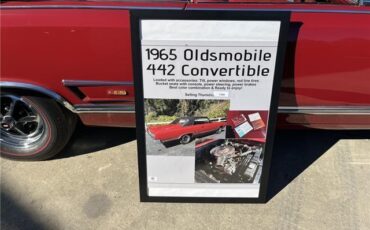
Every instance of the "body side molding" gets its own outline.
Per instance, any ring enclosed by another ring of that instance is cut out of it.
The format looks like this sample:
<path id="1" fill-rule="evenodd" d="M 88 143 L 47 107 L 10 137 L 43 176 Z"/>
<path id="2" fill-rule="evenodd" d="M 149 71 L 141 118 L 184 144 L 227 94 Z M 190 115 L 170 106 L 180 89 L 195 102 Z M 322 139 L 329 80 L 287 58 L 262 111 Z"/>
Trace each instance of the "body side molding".
<path id="1" fill-rule="evenodd" d="M 0 81 L 0 88 L 29 90 L 43 94 L 52 98 L 69 110 L 75 113 L 119 113 L 135 113 L 135 108 L 133 104 L 118 105 L 116 104 L 94 104 L 72 105 L 61 96 L 53 91 L 37 85 L 28 83 L 13 82 L 7 81 Z M 300 114 L 323 115 L 370 115 L 370 106 L 279 106 L 278 111 L 279 114 Z M 129 84 L 126 82 L 120 82 L 123 84 Z M 106 84 L 112 84 L 113 82 L 108 83 Z M 118 82 L 114 82 L 115 85 Z"/>
<path id="2" fill-rule="evenodd" d="M 370 106 L 279 106 L 278 111 L 278 113 L 283 114 L 300 114 L 321 115 L 370 115 Z"/>
<path id="3" fill-rule="evenodd" d="M 133 84 L 133 82 L 123 81 L 110 81 L 92 80 L 65 80 L 65 79 L 61 81 L 63 85 L 69 87 L 73 87 L 98 86 L 117 86 L 115 85 L 124 86 L 132 86 Z"/>

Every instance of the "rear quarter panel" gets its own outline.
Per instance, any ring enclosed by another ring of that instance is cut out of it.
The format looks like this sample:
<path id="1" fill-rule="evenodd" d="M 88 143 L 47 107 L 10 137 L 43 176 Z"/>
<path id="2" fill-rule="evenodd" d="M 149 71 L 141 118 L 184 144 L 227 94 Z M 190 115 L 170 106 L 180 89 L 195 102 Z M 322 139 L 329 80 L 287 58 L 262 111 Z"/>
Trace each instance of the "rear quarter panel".
<path id="1" fill-rule="evenodd" d="M 32 83 L 46 87 L 62 95 L 73 104 L 85 103 L 62 85 L 62 80 L 81 80 L 132 81 L 132 71 L 129 17 L 129 10 L 85 10 L 57 9 L 48 10 L 40 9 L 18 9 L 16 10 L 2 10 L 1 15 L 2 26 L 1 41 L 2 56 L 1 61 L 1 76 L 3 81 L 16 81 Z M 131 99 L 133 102 L 133 88 L 127 88 Z"/>

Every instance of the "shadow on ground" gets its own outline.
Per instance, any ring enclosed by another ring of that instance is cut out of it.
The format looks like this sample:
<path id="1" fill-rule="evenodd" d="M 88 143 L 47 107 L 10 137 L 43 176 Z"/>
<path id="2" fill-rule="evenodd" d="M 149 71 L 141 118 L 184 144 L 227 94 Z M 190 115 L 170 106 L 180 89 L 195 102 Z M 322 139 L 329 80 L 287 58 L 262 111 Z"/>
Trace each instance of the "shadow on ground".
<path id="1" fill-rule="evenodd" d="M 270 173 L 268 195 L 268 201 L 272 198 L 288 185 L 291 181 L 299 175 L 338 141 L 344 139 L 370 139 L 370 130 L 358 131 L 339 131 L 317 130 L 280 130 L 276 133 Z"/>
<path id="2" fill-rule="evenodd" d="M 1 229 L 7 230 L 34 229 L 41 230 L 52 229 L 54 228 L 53 224 L 47 223 L 48 221 L 41 217 L 42 216 L 35 215 L 35 213 L 19 204 L 15 198 L 13 198 L 11 192 L 5 192 L 3 188 L 2 188 L 0 193 L 1 197 Z"/>
<path id="3" fill-rule="evenodd" d="M 102 150 L 113 147 L 130 142 L 136 139 L 136 132 L 134 128 L 124 128 L 102 127 L 87 127 L 82 125 L 78 125 L 69 143 L 63 151 L 57 155 L 54 159 L 66 158 L 85 154 Z"/>

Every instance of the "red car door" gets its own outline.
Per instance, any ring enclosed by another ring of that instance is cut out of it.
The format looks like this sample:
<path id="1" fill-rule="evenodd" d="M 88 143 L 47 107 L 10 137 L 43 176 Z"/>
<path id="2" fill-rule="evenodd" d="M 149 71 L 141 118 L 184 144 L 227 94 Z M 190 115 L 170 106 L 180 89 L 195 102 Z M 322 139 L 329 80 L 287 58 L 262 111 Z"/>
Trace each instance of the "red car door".
<path id="1" fill-rule="evenodd" d="M 208 118 L 196 118 L 194 122 L 195 126 L 197 126 L 197 130 L 199 134 L 202 134 L 213 131 L 213 128 L 211 123 L 210 123 Z"/>

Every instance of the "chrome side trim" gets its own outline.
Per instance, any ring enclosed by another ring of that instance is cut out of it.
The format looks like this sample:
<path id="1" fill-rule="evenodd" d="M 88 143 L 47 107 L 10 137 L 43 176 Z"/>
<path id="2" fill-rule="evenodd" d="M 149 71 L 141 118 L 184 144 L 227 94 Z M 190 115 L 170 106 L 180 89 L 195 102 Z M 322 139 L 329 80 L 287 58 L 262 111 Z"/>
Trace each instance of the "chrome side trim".
<path id="1" fill-rule="evenodd" d="M 26 83 L 13 82 L 5 81 L 0 81 L 0 88 L 17 89 L 22 89 L 34 91 L 43 94 L 52 98 L 69 110 L 75 113 L 135 113 L 135 105 L 133 104 L 124 105 L 108 104 L 103 105 L 99 104 L 82 105 L 72 105 L 62 97 L 58 94 L 50 90 L 40 86 L 32 84 Z M 319 115 L 370 115 L 370 106 L 294 106 L 279 106 L 278 111 L 279 114 L 296 114 Z M 113 83 L 115 84 L 118 82 L 111 82 L 107 84 Z M 122 84 L 125 82 L 121 82 Z"/>
<path id="2" fill-rule="evenodd" d="M 298 114 L 319 115 L 370 115 L 370 106 L 300 106 L 296 107 L 286 106 L 279 106 L 278 111 L 279 114 Z"/>
<path id="3" fill-rule="evenodd" d="M 169 10 L 183 10 L 185 7 L 161 7 L 139 6 L 97 6 L 75 5 L 33 5 L 31 6 L 0 6 L 0 10 L 13 9 L 92 9 L 115 10 L 128 10 L 143 9 L 158 10 L 162 9 Z M 300 8 L 292 9 L 262 9 L 250 8 L 246 9 L 236 8 L 221 9 L 209 8 L 191 8 L 185 10 L 192 11 L 209 10 L 218 11 L 222 10 L 223 11 L 282 11 L 300 12 L 307 13 L 334 13 L 357 14 L 370 14 L 370 10 L 347 10 L 325 9 L 304 9 Z"/>
<path id="4" fill-rule="evenodd" d="M 13 82 L 5 81 L 1 81 L 0 84 L 0 88 L 17 89 L 21 89 L 34 91 L 39 93 L 43 94 L 52 98 L 69 110 L 73 112 L 74 112 L 74 107 L 62 97 L 58 94 L 50 90 L 40 86 L 32 84 L 26 83 Z"/>
<path id="5" fill-rule="evenodd" d="M 75 112 L 78 113 L 135 113 L 135 108 L 134 104 L 124 105 L 111 105 L 107 104 L 105 105 L 75 105 Z"/>
<path id="6" fill-rule="evenodd" d="M 133 82 L 123 81 L 108 81 L 90 80 L 62 80 L 63 85 L 69 87 L 76 87 L 95 86 L 115 86 L 120 85 L 120 86 L 124 85 L 125 86 L 133 86 Z"/>
<path id="7" fill-rule="evenodd" d="M 341 106 L 313 106 L 299 107 L 281 106 L 277 109 L 279 114 L 290 114 L 323 115 L 370 115 L 370 106 L 347 106 L 349 107 Z M 135 108 L 134 104 L 130 105 L 76 105 L 75 110 L 78 113 L 135 113 Z"/>

